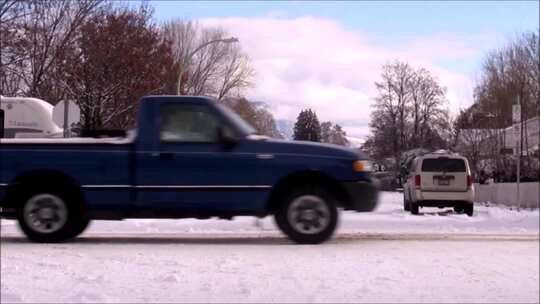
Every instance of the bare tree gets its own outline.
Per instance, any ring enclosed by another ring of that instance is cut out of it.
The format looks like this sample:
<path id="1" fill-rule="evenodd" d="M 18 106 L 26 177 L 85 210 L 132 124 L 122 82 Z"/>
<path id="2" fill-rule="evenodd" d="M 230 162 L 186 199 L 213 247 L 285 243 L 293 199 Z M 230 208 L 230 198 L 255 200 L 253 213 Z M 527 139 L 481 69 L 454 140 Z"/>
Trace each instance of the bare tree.
<path id="1" fill-rule="evenodd" d="M 222 100 L 223 103 L 234 111 L 256 129 L 258 134 L 280 139 L 283 137 L 277 129 L 274 117 L 273 116 L 268 109 L 268 105 L 261 102 L 253 102 L 243 97 L 227 97 Z"/>
<path id="2" fill-rule="evenodd" d="M 321 142 L 326 142 L 326 143 L 330 141 L 331 134 L 333 125 L 330 121 L 325 121 L 320 124 L 321 134 Z"/>
<path id="3" fill-rule="evenodd" d="M 72 45 L 78 30 L 88 17 L 92 15 L 103 2 L 102 0 L 89 0 L 71 1 L 67 0 L 53 1 L 44 1 L 34 0 L 25 2 L 18 2 L 6 8 L 3 17 L 2 35 L 11 38 L 8 44 L 3 48 L 2 61 L 2 83 L 6 88 L 8 94 L 18 94 L 42 98 L 55 103 L 63 97 L 64 91 L 60 84 L 55 81 L 61 74 L 59 61 L 66 49 Z"/>
<path id="4" fill-rule="evenodd" d="M 7 0 L 0 3 L 0 94 L 5 95 L 15 95 L 20 90 L 21 84 L 21 80 L 19 76 L 12 71 L 17 71 L 16 67 L 20 67 L 23 61 L 28 56 L 21 45 L 23 38 L 23 31 L 21 25 L 21 21 L 25 15 L 31 13 L 25 6 L 24 2 L 17 0 Z"/>
<path id="5" fill-rule="evenodd" d="M 378 93 L 376 97 L 370 124 L 372 134 L 368 139 L 364 147 L 370 149 L 373 157 L 381 162 L 383 158 L 393 157 L 396 171 L 400 163 L 402 153 L 410 149 L 421 148 L 434 149 L 446 146 L 446 141 L 450 137 L 444 129 L 449 129 L 448 114 L 443 108 L 446 102 L 445 90 L 431 74 L 425 69 L 415 69 L 406 63 L 397 61 L 383 66 L 381 76 L 382 80 L 375 83 Z"/>
<path id="6" fill-rule="evenodd" d="M 151 23 L 152 13 L 143 6 L 138 9 L 121 9 L 105 11 L 90 18 L 82 27 L 80 33 L 72 46 L 67 49 L 66 56 L 61 59 L 65 62 L 63 69 L 65 73 L 63 78 L 69 91 L 68 96 L 80 105 L 82 118 L 82 130 L 106 128 L 124 129 L 134 126 L 136 111 L 140 98 L 145 95 L 170 93 L 166 84 L 174 81 L 175 71 L 179 67 L 174 64 L 169 43 L 161 39 L 158 28 Z"/>
<path id="7" fill-rule="evenodd" d="M 445 101 L 445 88 L 441 87 L 438 83 L 428 71 L 424 69 L 420 69 L 415 72 L 410 81 L 411 105 L 411 112 L 413 124 L 411 135 L 412 146 L 422 148 L 427 144 L 428 146 L 430 142 L 426 142 L 426 136 L 429 132 L 433 124 L 444 123 L 446 112 L 440 107 Z"/>
<path id="8" fill-rule="evenodd" d="M 250 81 L 254 73 L 248 57 L 242 51 L 237 43 L 211 42 L 222 41 L 229 37 L 228 33 L 219 27 L 214 28 L 204 27 L 193 21 L 174 20 L 162 25 L 162 36 L 171 43 L 175 59 L 184 70 L 177 73 L 183 75 L 179 81 L 181 94 L 214 96 L 219 99 L 230 96 L 234 93 L 239 94 L 242 90 L 250 85 Z"/>
<path id="9" fill-rule="evenodd" d="M 526 123 L 527 119 L 540 115 L 539 101 L 540 97 L 540 57 L 539 32 L 527 32 L 517 36 L 501 48 L 487 54 L 482 67 L 480 80 L 475 89 L 475 105 L 467 110 L 472 116 L 490 115 L 489 123 L 492 128 L 502 130 L 494 137 L 497 139 L 496 146 L 499 150 L 507 145 L 501 131 L 512 124 L 512 104 L 520 103 L 521 109 L 521 150 L 525 153 L 524 164 L 524 169 L 530 171 L 538 170 L 532 161 L 532 146 L 529 142 L 529 131 Z M 497 163 L 497 171 L 507 171 L 504 158 L 499 153 L 495 156 Z M 537 149 L 536 153 L 540 162 L 540 154 Z"/>
<path id="10" fill-rule="evenodd" d="M 346 137 L 346 133 L 339 124 L 334 124 L 328 121 L 321 123 L 321 142 L 344 146 L 348 146 L 349 142 Z"/>

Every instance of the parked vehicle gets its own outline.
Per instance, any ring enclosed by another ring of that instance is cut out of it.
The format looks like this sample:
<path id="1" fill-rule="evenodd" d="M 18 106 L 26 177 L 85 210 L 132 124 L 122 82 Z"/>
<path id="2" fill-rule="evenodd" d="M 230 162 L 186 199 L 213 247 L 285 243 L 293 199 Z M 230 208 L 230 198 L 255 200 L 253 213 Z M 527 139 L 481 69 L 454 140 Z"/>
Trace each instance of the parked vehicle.
<path id="1" fill-rule="evenodd" d="M 404 209 L 418 215 L 420 207 L 453 207 L 456 212 L 460 213 L 465 212 L 469 217 L 473 215 L 474 188 L 472 180 L 470 167 L 466 158 L 453 153 L 449 153 L 445 151 L 437 151 L 439 152 L 430 153 L 415 157 L 408 163 L 404 169 L 405 181 L 403 189 L 404 197 Z"/>
<path id="2" fill-rule="evenodd" d="M 118 220 L 126 218 L 203 218 L 217 217 L 229 219 L 241 215 L 263 216 L 274 215 L 278 226 L 289 238 L 298 243 L 321 243 L 332 236 L 338 221 L 338 207 L 362 212 L 374 210 L 377 202 L 377 189 L 371 175 L 370 161 L 363 153 L 333 145 L 276 140 L 256 135 L 254 129 L 233 112 L 211 99 L 202 97 L 153 96 L 142 99 L 137 130 L 130 131 L 126 138 L 0 139 L 0 215 L 9 218 L 17 218 L 25 234 L 32 240 L 40 242 L 59 242 L 75 237 L 83 231 L 90 220 L 98 219 Z"/>
<path id="3" fill-rule="evenodd" d="M 45 101 L 36 98 L 16 97 L 10 97 L 0 96 L 0 111 L 3 111 L 3 125 L 4 129 L 3 138 L 30 137 L 54 137 L 62 135 L 63 129 L 59 127 L 54 123 L 52 118 L 53 106 Z"/>

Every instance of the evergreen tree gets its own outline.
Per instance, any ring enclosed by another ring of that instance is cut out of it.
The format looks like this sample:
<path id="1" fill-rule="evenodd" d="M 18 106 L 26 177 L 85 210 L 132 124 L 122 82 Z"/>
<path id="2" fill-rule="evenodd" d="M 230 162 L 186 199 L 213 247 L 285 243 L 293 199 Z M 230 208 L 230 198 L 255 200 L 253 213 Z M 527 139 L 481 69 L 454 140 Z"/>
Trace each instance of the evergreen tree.
<path id="1" fill-rule="evenodd" d="M 299 115 L 295 124 L 294 131 L 294 140 L 303 140 L 319 142 L 321 141 L 321 127 L 318 119 L 315 113 L 310 109 L 301 111 Z"/>

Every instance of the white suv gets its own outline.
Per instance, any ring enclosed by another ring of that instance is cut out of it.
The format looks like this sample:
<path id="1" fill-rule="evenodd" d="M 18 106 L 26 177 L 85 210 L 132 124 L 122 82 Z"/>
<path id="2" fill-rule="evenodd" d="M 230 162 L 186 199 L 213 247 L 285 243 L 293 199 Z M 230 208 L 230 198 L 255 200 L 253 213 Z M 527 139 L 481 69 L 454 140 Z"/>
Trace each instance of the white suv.
<path id="1" fill-rule="evenodd" d="M 418 215 L 419 207 L 453 207 L 457 213 L 465 213 L 469 216 L 473 216 L 474 189 L 469 165 L 467 159 L 459 155 L 446 152 L 435 152 L 416 157 L 406 164 L 404 172 L 406 180 L 403 185 L 404 199 L 404 209 Z"/>

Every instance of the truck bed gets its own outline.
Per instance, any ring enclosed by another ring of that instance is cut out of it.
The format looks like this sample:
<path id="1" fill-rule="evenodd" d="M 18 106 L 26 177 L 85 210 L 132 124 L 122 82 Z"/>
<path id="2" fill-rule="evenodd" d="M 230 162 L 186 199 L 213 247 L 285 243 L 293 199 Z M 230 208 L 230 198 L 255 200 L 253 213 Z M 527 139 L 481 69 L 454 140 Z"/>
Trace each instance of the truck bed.
<path id="1" fill-rule="evenodd" d="M 20 138 L 0 139 L 0 146 L 6 144 L 129 144 L 133 142 L 135 138 L 135 132 L 131 132 L 125 137 L 120 137 L 98 138 L 79 137 L 65 138 Z"/>

